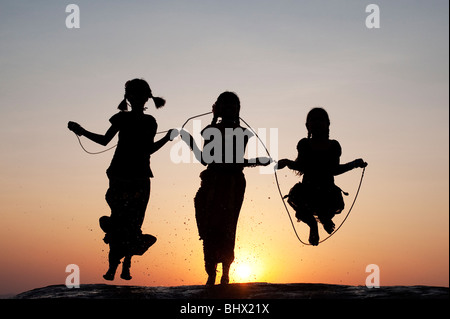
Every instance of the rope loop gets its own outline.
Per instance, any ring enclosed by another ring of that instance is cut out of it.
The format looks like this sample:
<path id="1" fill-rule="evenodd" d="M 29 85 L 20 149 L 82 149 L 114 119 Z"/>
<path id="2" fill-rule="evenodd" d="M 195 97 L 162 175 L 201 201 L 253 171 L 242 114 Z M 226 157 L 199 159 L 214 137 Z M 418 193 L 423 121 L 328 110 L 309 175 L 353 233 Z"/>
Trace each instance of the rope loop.
<path id="1" fill-rule="evenodd" d="M 278 191 L 279 194 L 285 208 L 285 210 L 288 216 L 294 232 L 299 242 L 305 245 L 312 245 L 303 241 L 298 234 L 282 193 L 280 186 L 276 169 L 274 169 L 274 176 Z M 353 208 L 356 201 L 358 197 L 364 176 L 365 172 L 365 166 L 362 171 L 361 177 L 358 188 L 350 208 L 347 213 L 345 217 L 337 228 L 330 234 L 325 238 L 319 241 L 319 244 L 324 242 L 334 235 L 344 224 Z M 264 148 L 267 154 L 272 161 L 277 162 L 272 157 L 267 147 L 252 127 L 243 119 L 240 116 L 239 119 L 253 132 Z M 102 151 L 96 152 L 91 152 L 86 150 L 82 144 L 79 136 L 75 134 L 78 140 L 80 145 L 85 152 L 92 155 L 100 154 L 108 151 L 116 147 L 117 144 L 109 148 Z M 212 111 L 200 114 L 188 118 L 182 125 L 181 129 L 183 129 L 190 120 L 207 115 L 213 113 Z M 167 133 L 169 130 L 162 131 L 155 133 L 158 134 Z"/>
<path id="2" fill-rule="evenodd" d="M 292 226 L 294 232 L 299 242 L 305 245 L 312 245 L 303 241 L 300 237 L 297 232 L 291 216 L 282 193 L 280 186 L 276 169 L 274 169 L 274 175 L 278 191 Z M 358 196 L 362 183 L 364 176 L 365 170 L 365 166 L 362 171 L 361 177 L 358 188 L 351 206 L 345 217 L 339 226 L 330 234 L 325 238 L 319 241 L 319 244 L 324 242 L 336 233 L 342 226 L 347 219 L 349 215 L 353 208 Z M 241 118 L 239 119 L 244 122 L 255 135 L 263 146 L 266 152 L 271 159 L 275 162 L 275 161 L 271 156 L 266 146 L 258 135 L 250 125 Z"/>

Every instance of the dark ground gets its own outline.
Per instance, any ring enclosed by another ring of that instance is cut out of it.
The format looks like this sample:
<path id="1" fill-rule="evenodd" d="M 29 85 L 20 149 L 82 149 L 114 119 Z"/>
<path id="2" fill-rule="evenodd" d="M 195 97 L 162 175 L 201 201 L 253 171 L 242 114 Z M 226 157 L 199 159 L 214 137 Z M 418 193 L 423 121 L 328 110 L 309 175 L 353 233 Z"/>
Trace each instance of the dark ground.
<path id="1" fill-rule="evenodd" d="M 78 288 L 68 288 L 64 285 L 55 285 L 31 290 L 17 295 L 16 299 L 74 298 L 91 299 L 449 299 L 449 287 L 419 286 L 389 286 L 377 288 L 368 288 L 364 286 L 356 286 L 321 284 L 296 283 L 292 284 L 248 283 L 238 283 L 223 286 L 217 285 L 213 287 L 195 286 L 160 287 L 126 286 L 99 284 L 88 284 L 82 285 Z"/>
<path id="2" fill-rule="evenodd" d="M 128 318 L 137 317 L 171 319 L 232 318 L 260 318 L 264 319 L 297 318 L 316 318 L 320 319 L 329 317 L 356 318 L 366 317 L 393 318 L 412 318 L 420 314 L 432 317 L 449 314 L 449 288 L 428 286 L 389 286 L 370 289 L 364 286 L 356 286 L 302 283 L 284 284 L 258 283 L 239 283 L 222 286 L 218 285 L 213 287 L 195 286 L 159 287 L 127 286 L 100 284 L 86 284 L 76 288 L 68 288 L 64 285 L 56 285 L 34 289 L 0 301 L 0 306 L 4 312 L 19 317 L 34 315 L 45 315 L 45 318 L 61 318 L 62 316 L 94 318 Z"/>

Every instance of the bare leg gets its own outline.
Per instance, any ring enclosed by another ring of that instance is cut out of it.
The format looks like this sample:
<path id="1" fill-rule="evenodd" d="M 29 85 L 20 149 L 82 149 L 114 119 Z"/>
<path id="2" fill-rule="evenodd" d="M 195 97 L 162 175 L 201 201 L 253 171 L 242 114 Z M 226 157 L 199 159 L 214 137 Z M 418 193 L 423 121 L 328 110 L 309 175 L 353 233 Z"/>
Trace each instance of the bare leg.
<path id="1" fill-rule="evenodd" d="M 335 229 L 335 225 L 332 219 L 335 215 L 334 213 L 321 213 L 317 216 L 319 216 L 319 219 L 323 226 L 326 232 L 329 234 L 333 233 L 333 232 Z"/>
<path id="2" fill-rule="evenodd" d="M 221 280 L 221 284 L 228 284 L 229 282 L 229 272 L 231 264 L 232 263 L 227 263 L 223 262 L 222 265 L 223 270 Z"/>
<path id="3" fill-rule="evenodd" d="M 309 243 L 314 246 L 317 246 L 319 242 L 319 237 L 317 221 L 312 212 L 303 212 L 297 211 L 296 216 L 298 219 L 307 224 L 310 228 Z"/>
<path id="4" fill-rule="evenodd" d="M 309 243 L 314 246 L 317 246 L 319 242 L 319 237 L 317 221 L 314 218 L 314 221 L 309 223 L 310 230 Z"/>
<path id="5" fill-rule="evenodd" d="M 125 280 L 129 280 L 132 279 L 132 278 L 130 274 L 131 260 L 131 255 L 129 255 L 124 258 L 124 259 L 122 267 L 122 272 L 120 277 Z"/>
<path id="6" fill-rule="evenodd" d="M 205 268 L 208 275 L 208 279 L 206 285 L 208 286 L 212 286 L 215 284 L 216 274 L 217 264 L 207 262 L 209 263 L 205 263 Z"/>
<path id="7" fill-rule="evenodd" d="M 117 257 L 114 252 L 114 248 L 112 249 L 110 249 L 109 256 L 109 268 L 105 275 L 103 275 L 104 279 L 107 280 L 111 281 L 114 280 L 115 275 L 117 268 L 120 263 L 120 259 L 118 258 Z"/>

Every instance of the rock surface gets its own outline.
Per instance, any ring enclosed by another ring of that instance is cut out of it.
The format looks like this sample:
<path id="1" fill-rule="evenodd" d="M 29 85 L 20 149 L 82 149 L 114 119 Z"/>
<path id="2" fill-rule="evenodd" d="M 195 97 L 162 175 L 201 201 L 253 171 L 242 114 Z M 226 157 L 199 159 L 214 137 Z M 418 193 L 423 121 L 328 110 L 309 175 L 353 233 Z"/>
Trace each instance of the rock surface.
<path id="1" fill-rule="evenodd" d="M 421 286 L 389 286 L 377 288 L 368 288 L 364 286 L 357 286 L 322 284 L 299 283 L 285 284 L 257 283 L 237 283 L 222 286 L 218 285 L 211 287 L 196 285 L 192 286 L 158 287 L 132 286 L 100 284 L 85 284 L 77 288 L 68 288 L 64 285 L 54 285 L 35 289 L 15 295 L 14 299 L 53 299 L 57 298 L 72 299 L 195 299 L 324 299 L 449 299 L 449 287 Z"/>

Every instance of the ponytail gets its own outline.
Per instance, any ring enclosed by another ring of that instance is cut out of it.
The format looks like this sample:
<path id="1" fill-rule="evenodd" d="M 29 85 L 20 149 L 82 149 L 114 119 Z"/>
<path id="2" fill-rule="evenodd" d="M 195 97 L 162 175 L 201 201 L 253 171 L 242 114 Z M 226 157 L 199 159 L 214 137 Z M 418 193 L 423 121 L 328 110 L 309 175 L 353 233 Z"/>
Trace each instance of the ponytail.
<path id="1" fill-rule="evenodd" d="M 147 97 L 153 99 L 156 108 L 158 109 L 164 106 L 166 102 L 164 98 L 158 97 L 154 97 L 148 84 L 145 80 L 141 79 L 135 79 L 125 82 L 125 94 L 123 99 L 118 106 L 118 109 L 122 111 L 127 111 L 128 109 L 127 96 L 136 95 L 143 97 Z"/>
<path id="2" fill-rule="evenodd" d="M 150 98 L 152 98 L 156 108 L 158 109 L 164 106 L 166 102 L 165 99 L 164 99 L 160 97 L 156 97 L 150 96 Z"/>

